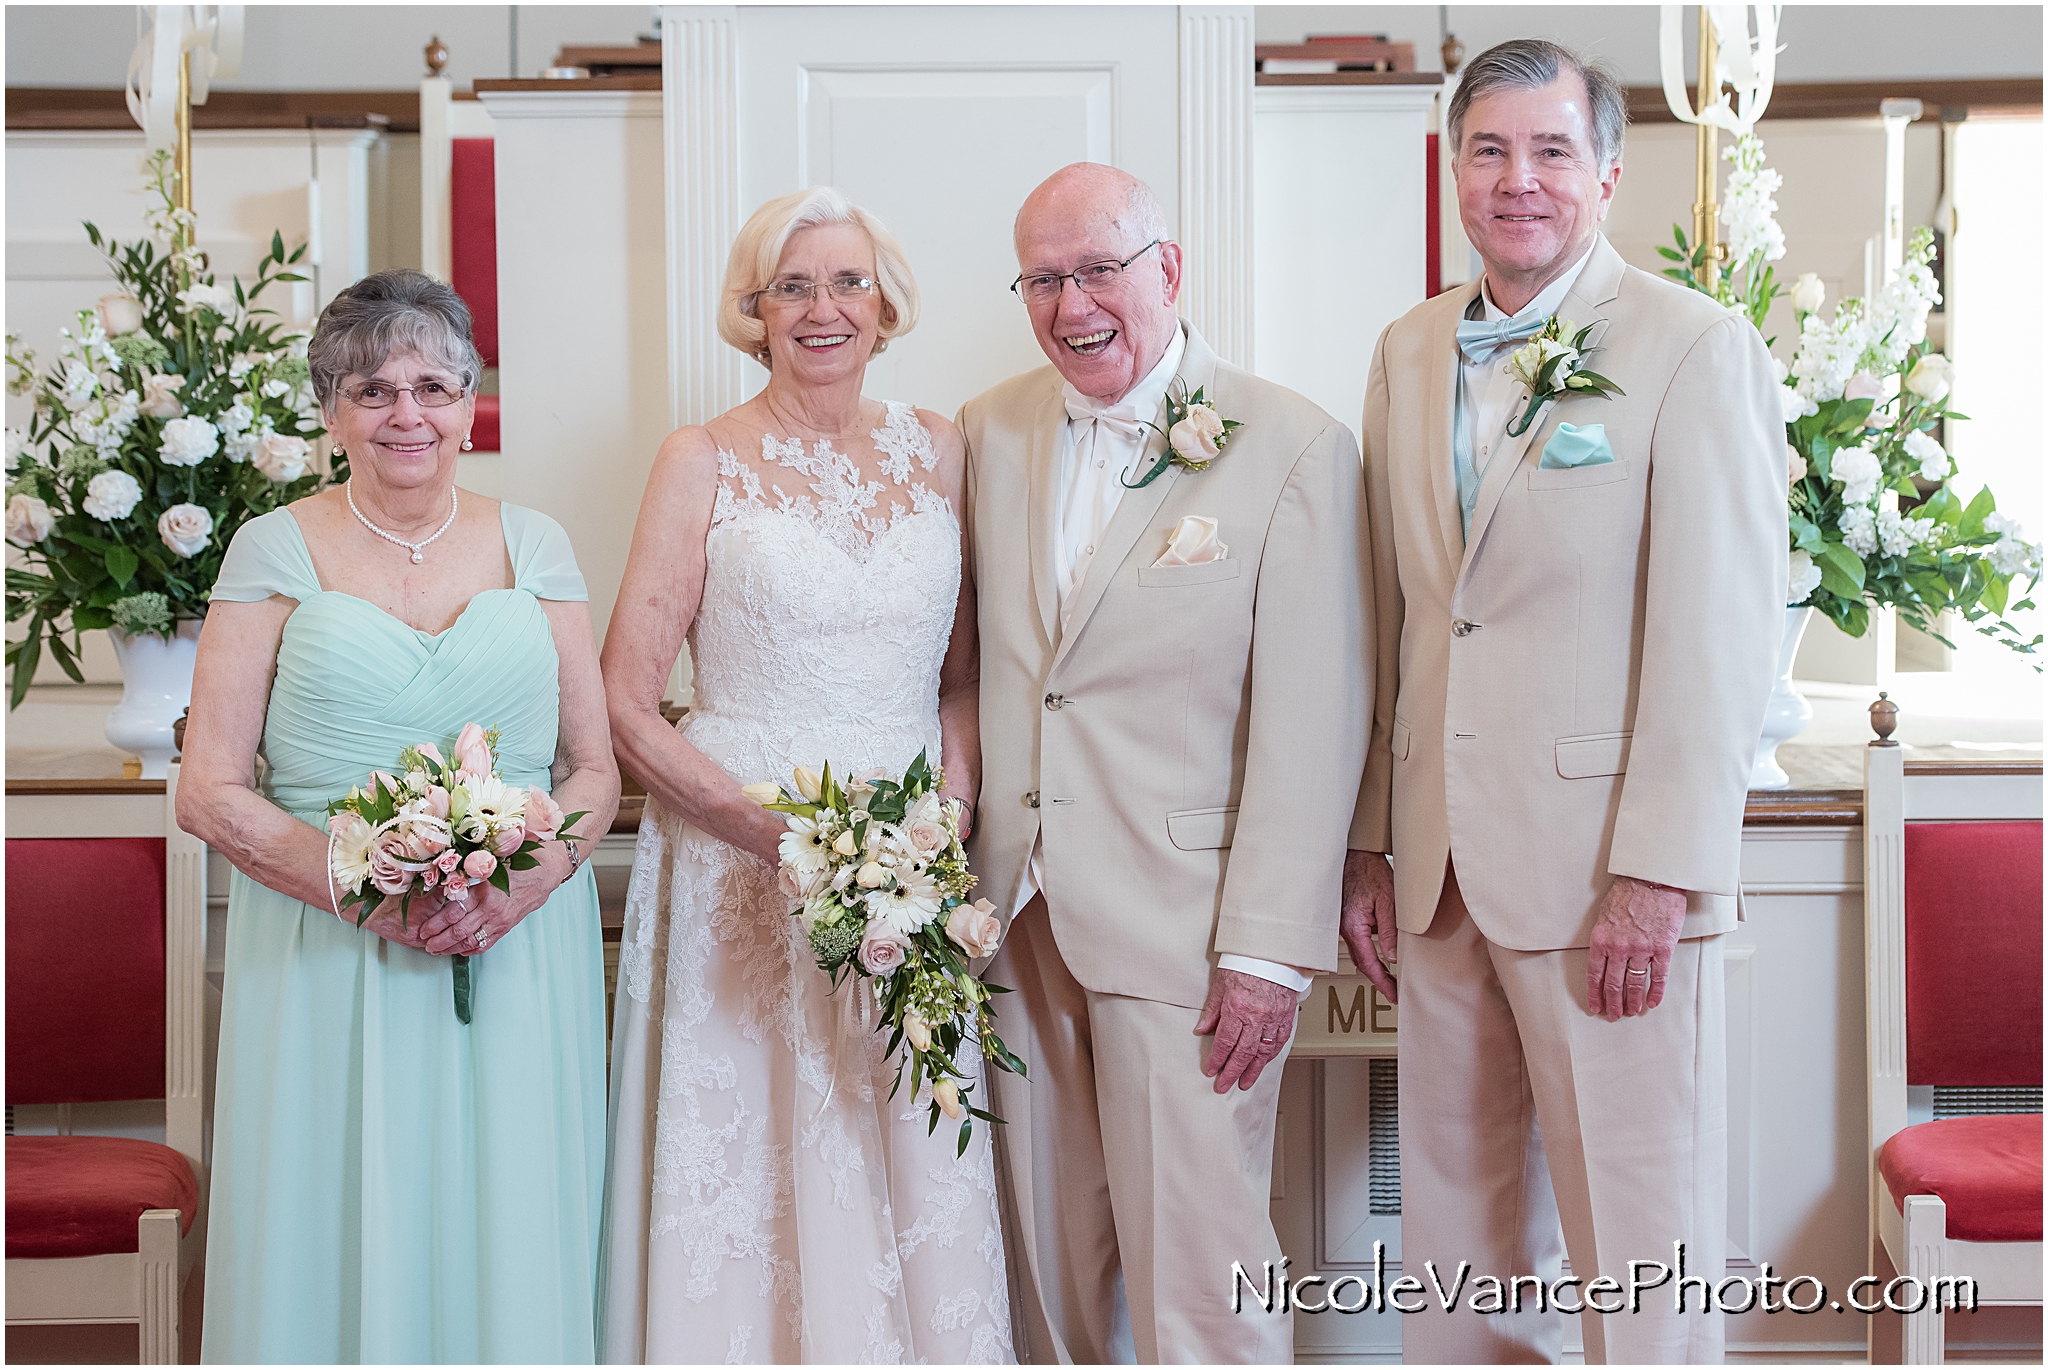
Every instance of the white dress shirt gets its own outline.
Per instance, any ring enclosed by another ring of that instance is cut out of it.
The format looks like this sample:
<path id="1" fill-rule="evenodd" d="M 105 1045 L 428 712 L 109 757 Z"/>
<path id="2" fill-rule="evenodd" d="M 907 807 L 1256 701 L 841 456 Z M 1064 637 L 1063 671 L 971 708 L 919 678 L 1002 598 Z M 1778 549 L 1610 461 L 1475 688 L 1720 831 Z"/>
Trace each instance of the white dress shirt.
<path id="1" fill-rule="evenodd" d="M 1185 351 L 1185 333 L 1177 327 L 1163 356 L 1137 385 L 1114 405 L 1105 405 L 1066 385 L 1064 395 L 1070 417 L 1062 440 L 1054 557 L 1061 630 L 1064 635 L 1069 612 L 1130 481 L 1143 474 L 1141 465 L 1152 430 L 1144 425 L 1157 420 Z M 1313 979 L 1291 967 L 1257 958 L 1223 954 L 1218 965 L 1305 992 Z M 1042 839 L 1034 848 L 1012 910 L 1020 911 L 1042 887 Z"/>
<path id="2" fill-rule="evenodd" d="M 1508 374 L 1508 363 L 1515 347 L 1506 347 L 1481 363 L 1462 358 L 1453 437 L 1453 482 L 1461 496 L 1461 526 L 1469 534 L 1470 504 L 1491 460 L 1506 438 L 1505 428 L 1513 417 L 1508 409 L 1522 396 L 1521 388 Z M 1540 292 L 1519 314 L 1545 318 L 1556 313 L 1592 255 L 1591 243 L 1579 260 Z M 1496 321 L 1511 317 L 1492 300 L 1489 282 L 1483 278 L 1480 292 L 1465 317 Z M 1469 491 L 1459 486 L 1457 467 L 1461 453 L 1466 455 L 1476 476 Z M 1579 326 L 1591 320 L 1577 320 Z"/>

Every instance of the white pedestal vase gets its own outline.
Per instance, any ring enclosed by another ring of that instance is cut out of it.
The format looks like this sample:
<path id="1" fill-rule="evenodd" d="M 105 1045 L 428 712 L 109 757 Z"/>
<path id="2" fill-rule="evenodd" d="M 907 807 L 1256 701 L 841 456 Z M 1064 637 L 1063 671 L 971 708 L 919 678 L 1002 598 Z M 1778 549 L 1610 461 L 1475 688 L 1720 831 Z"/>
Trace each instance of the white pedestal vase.
<path id="1" fill-rule="evenodd" d="M 172 726 L 190 704 L 194 666 L 201 620 L 178 620 L 175 635 L 167 640 L 152 633 L 130 635 L 118 629 L 108 630 L 123 675 L 123 698 L 107 715 L 106 736 L 112 746 L 141 757 L 143 779 L 165 778 L 168 763 L 176 754 Z"/>
<path id="2" fill-rule="evenodd" d="M 1749 783 L 1750 789 L 1774 789 L 1788 787 L 1790 778 L 1774 757 L 1778 747 L 1801 732 L 1813 718 L 1812 704 L 1793 686 L 1793 671 L 1801 640 L 1815 610 L 1810 607 L 1787 608 L 1782 638 L 1779 676 L 1769 699 Z"/>

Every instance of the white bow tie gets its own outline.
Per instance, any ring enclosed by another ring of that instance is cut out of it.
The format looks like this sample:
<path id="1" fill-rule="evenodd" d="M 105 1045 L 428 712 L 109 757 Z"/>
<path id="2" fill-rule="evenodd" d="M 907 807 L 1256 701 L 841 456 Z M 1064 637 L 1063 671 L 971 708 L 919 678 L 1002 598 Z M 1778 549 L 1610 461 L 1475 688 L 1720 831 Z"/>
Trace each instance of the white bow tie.
<path id="1" fill-rule="evenodd" d="M 1068 386 L 1064 392 L 1065 407 L 1070 420 L 1076 422 L 1093 421 L 1125 440 L 1139 440 L 1146 434 L 1145 422 L 1152 416 L 1140 410 L 1137 404 L 1128 400 L 1111 405 L 1081 394 Z"/>

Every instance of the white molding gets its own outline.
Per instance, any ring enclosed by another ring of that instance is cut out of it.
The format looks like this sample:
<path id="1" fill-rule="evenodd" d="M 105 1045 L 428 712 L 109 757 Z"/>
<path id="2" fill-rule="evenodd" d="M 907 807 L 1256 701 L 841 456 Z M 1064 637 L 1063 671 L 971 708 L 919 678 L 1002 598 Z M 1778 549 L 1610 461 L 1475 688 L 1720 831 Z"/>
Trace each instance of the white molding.
<path id="1" fill-rule="evenodd" d="M 661 92 L 645 91 L 584 90 L 568 88 L 557 91 L 486 91 L 480 93 L 480 99 L 493 121 L 517 119 L 620 118 L 658 117 L 663 112 L 664 102 Z"/>
<path id="2" fill-rule="evenodd" d="M 1180 309 L 1220 357 L 1248 369 L 1253 366 L 1253 94 L 1254 90 L 1253 13 L 1252 6 L 1180 6 L 1179 11 L 1179 241 L 1186 250 Z"/>
<path id="3" fill-rule="evenodd" d="M 1332 85 L 1321 86 L 1255 87 L 1254 102 L 1256 111 L 1312 112 L 1329 111 L 1354 112 L 1404 112 L 1430 109 L 1435 100 L 1438 87 L 1419 85 L 1379 86 Z"/>
<path id="4" fill-rule="evenodd" d="M 738 404 L 744 396 L 743 358 L 717 335 L 716 321 L 729 249 L 740 228 L 738 12 L 735 6 L 667 6 L 662 10 L 664 142 L 667 254 L 669 265 L 668 320 L 671 424 L 701 423 Z"/>

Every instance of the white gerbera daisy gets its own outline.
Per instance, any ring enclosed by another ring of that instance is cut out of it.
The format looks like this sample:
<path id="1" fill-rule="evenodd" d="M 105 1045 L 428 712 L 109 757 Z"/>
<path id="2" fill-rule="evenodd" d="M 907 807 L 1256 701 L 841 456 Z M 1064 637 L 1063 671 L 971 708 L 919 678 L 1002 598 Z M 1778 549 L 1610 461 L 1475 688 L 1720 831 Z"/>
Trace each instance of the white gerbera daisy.
<path id="1" fill-rule="evenodd" d="M 524 788 L 510 785 L 494 775 L 472 779 L 467 785 L 469 805 L 461 826 L 465 835 L 477 840 L 485 833 L 495 835 L 523 823 L 527 795 Z"/>
<path id="2" fill-rule="evenodd" d="M 895 882 L 891 888 L 874 890 L 865 897 L 870 917 L 884 920 L 893 930 L 908 936 L 932 922 L 940 911 L 942 896 L 935 883 L 923 872 L 906 865 L 895 868 Z"/>
<path id="3" fill-rule="evenodd" d="M 805 875 L 826 871 L 830 863 L 831 837 L 820 820 L 790 813 L 787 817 L 787 831 L 780 837 L 779 850 L 781 861 Z"/>

